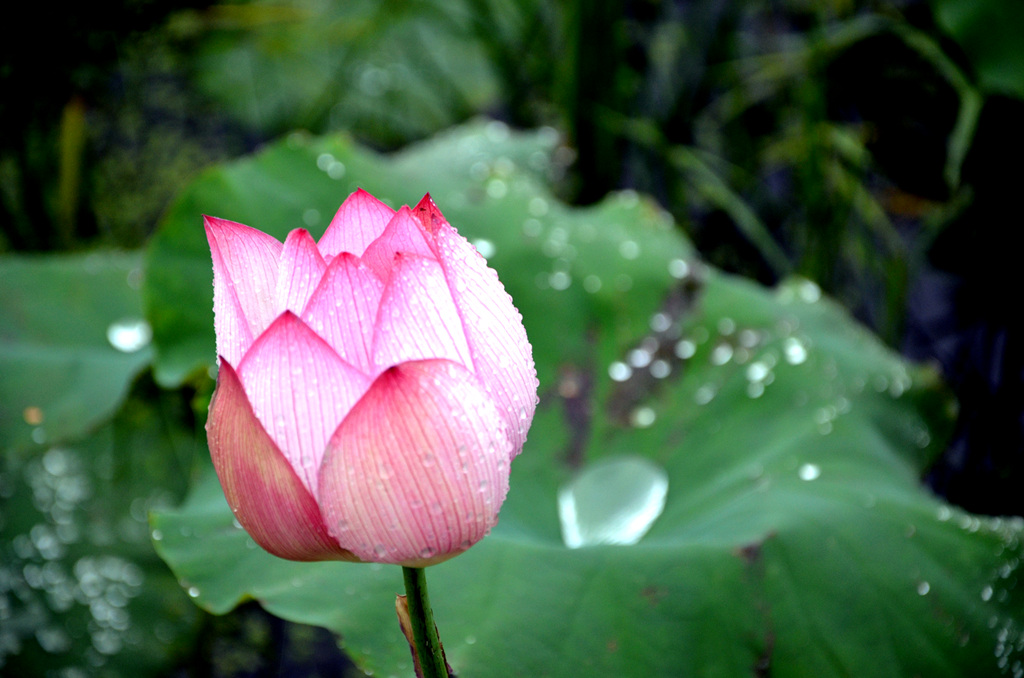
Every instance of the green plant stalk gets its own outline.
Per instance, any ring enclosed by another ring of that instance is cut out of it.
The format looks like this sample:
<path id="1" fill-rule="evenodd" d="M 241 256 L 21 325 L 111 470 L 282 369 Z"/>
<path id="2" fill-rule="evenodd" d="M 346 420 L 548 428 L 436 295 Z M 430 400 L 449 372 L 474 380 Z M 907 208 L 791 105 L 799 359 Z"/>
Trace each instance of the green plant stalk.
<path id="1" fill-rule="evenodd" d="M 424 568 L 402 567 L 414 640 L 415 649 L 422 672 L 422 678 L 448 678 L 448 673 L 435 624 L 433 620 L 429 599 Z"/>

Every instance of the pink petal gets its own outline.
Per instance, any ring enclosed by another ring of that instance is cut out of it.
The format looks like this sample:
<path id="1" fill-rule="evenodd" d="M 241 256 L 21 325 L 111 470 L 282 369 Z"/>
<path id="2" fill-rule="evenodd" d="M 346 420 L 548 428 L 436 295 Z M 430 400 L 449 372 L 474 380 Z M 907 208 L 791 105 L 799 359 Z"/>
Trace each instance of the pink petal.
<path id="1" fill-rule="evenodd" d="M 382 234 L 390 219 L 395 215 L 395 211 L 362 189 L 358 189 L 348 197 L 339 209 L 318 244 L 321 253 L 326 259 L 345 252 L 361 256 L 369 244 Z"/>
<path id="2" fill-rule="evenodd" d="M 384 291 L 379 307 L 374 335 L 373 356 L 378 372 L 398 363 L 414 360 L 434 358 L 447 358 L 470 368 L 473 366 L 462 319 L 455 305 L 441 266 L 437 261 L 414 255 L 400 254 L 396 260 L 394 272 Z"/>
<path id="3" fill-rule="evenodd" d="M 317 478 L 327 442 L 354 403 L 363 395 L 371 382 L 367 377 L 341 359 L 334 350 L 291 312 L 284 312 L 256 341 L 243 359 L 238 372 L 255 414 L 308 491 L 316 497 L 318 484 Z"/>
<path id="4" fill-rule="evenodd" d="M 277 278 L 278 261 L 282 246 L 275 238 L 245 225 L 212 217 L 204 217 L 204 223 L 213 258 L 215 327 L 218 354 L 236 365 L 250 344 L 276 317 L 275 290 Z"/>
<path id="5" fill-rule="evenodd" d="M 362 257 L 362 261 L 366 264 L 384 281 L 389 280 L 396 253 L 416 254 L 430 258 L 436 258 L 432 248 L 425 239 L 427 235 L 424 231 L 421 221 L 415 217 L 409 207 L 403 206 L 388 224 L 383 233 L 368 246 Z"/>
<path id="6" fill-rule="evenodd" d="M 320 336 L 347 362 L 369 375 L 375 373 L 372 357 L 372 347 L 374 326 L 384 286 L 372 271 L 351 254 L 342 253 L 331 262 L 302 314 L 302 319 Z"/>
<path id="7" fill-rule="evenodd" d="M 509 427 L 514 456 L 520 452 L 536 408 L 538 382 L 530 344 L 520 315 L 496 274 L 472 245 L 445 222 L 437 228 L 436 243 L 441 263 L 464 325 L 475 371 L 481 383 L 487 387 Z"/>
<path id="8" fill-rule="evenodd" d="M 412 210 L 413 214 L 421 224 L 423 231 L 429 235 L 431 239 L 436 235 L 438 229 L 443 224 L 448 223 L 428 192 Z"/>
<path id="9" fill-rule="evenodd" d="M 320 253 L 315 242 L 305 229 L 295 229 L 288 235 L 280 256 L 276 289 L 277 311 L 289 310 L 299 315 L 322 278 L 327 265 Z"/>
<path id="10" fill-rule="evenodd" d="M 364 560 L 418 566 L 439 562 L 468 548 L 483 537 L 497 522 L 497 513 L 508 491 L 509 442 L 502 418 L 471 372 L 459 365 L 442 359 L 401 364 L 381 374 L 331 438 L 320 477 L 320 501 L 328 529 L 338 542 Z"/>
<path id="11" fill-rule="evenodd" d="M 211 404 L 207 426 L 208 440 L 212 459 L 229 504 L 237 519 L 255 541 L 272 554 L 292 560 L 359 560 L 352 553 L 340 547 L 327 531 L 318 506 L 259 422 L 245 395 L 242 384 L 227 359 L 222 357 L 217 387 Z"/>

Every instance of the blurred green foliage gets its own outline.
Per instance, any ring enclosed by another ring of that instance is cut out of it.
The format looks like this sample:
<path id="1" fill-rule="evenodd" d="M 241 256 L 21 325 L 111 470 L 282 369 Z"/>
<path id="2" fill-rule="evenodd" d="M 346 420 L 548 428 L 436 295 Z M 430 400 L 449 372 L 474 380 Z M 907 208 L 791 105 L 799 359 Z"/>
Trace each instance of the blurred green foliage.
<path id="1" fill-rule="evenodd" d="M 546 403 L 533 458 L 569 451 L 568 469 L 594 447 L 674 454 L 682 433 L 735 453 L 695 412 L 692 392 L 703 368 L 666 390 L 648 378 L 615 387 L 603 370 L 647 334 L 659 301 L 670 311 L 687 297 L 647 259 L 649 248 L 687 262 L 697 255 L 676 232 L 638 236 L 635 223 L 670 223 L 660 203 L 709 264 L 772 286 L 795 273 L 814 281 L 894 346 L 903 341 L 909 285 L 928 262 L 949 271 L 982 270 L 985 290 L 1014 289 L 1014 248 L 1001 246 L 1005 223 L 1016 215 L 1024 90 L 1020 8 L 1013 0 L 711 2 L 640 0 L 304 0 L 168 3 L 157 0 L 125 0 L 70 13 L 31 3 L 0 26 L 0 415 L 0 670 L 20 675 L 165 675 L 173 671 L 232 676 L 277 669 L 313 673 L 320 667 L 275 664 L 280 647 L 328 656 L 313 629 L 283 623 L 251 606 L 223 621 L 199 613 L 147 544 L 146 512 L 176 505 L 196 478 L 208 477 L 201 426 L 212 385 L 207 253 L 199 231 L 183 227 L 201 207 L 281 234 L 294 226 L 321 227 L 345 192 L 369 175 L 398 203 L 430 189 L 451 220 L 515 225 L 520 231 L 479 235 L 500 246 L 495 261 L 529 319 L 553 306 L 575 325 L 612 333 L 604 341 L 533 322 Z M 891 665 L 926 667 L 946 651 L 913 628 L 921 615 L 969 627 L 994 608 L 997 631 L 1018 642 L 1021 620 L 1005 612 L 1017 578 L 988 548 L 1016 530 L 955 511 L 949 525 L 906 519 L 924 545 L 902 550 L 900 564 L 922 563 L 914 585 L 931 582 L 940 606 L 922 612 L 905 586 L 886 619 L 912 641 Z M 857 426 L 856 436 L 875 436 L 906 473 L 869 482 L 878 498 L 887 487 L 929 517 L 939 509 L 913 485 L 941 444 L 949 421 L 937 389 L 910 409 L 934 430 L 924 459 L 896 425 L 907 399 Z M 722 317 L 772 325 L 753 309 L 775 308 L 777 297 L 714 273 L 704 308 L 687 308 L 678 328 L 715 335 Z M 511 496 L 509 525 L 549 500 L 559 473 L 548 466 Z M 843 331 L 820 327 L 816 346 L 857 361 L 894 361 L 864 336 L 846 346 Z M 743 580 L 759 596 L 772 596 L 756 582 L 795 587 L 842 565 L 792 570 L 766 559 L 761 580 Z M 720 421 L 757 433 L 764 399 L 716 399 Z M 315 153 L 315 179 L 289 182 L 274 171 Z M 808 646 L 779 646 L 778 662 L 814 656 L 812 625 L 798 625 Z M 1003 672 L 1020 670 L 1004 639 L 984 653 Z M 752 620 L 744 657 L 763 656 L 773 643 Z M 252 175 L 220 163 L 269 145 Z M 851 517 L 849 549 L 857 563 L 872 536 Z M 754 541 L 783 560 L 798 557 L 785 536 Z M 156 340 L 139 344 L 142 282 L 147 275 L 145 311 Z M 442 133 L 440 139 L 385 162 L 363 148 L 392 152 Z M 455 651 L 474 667 L 492 650 L 481 643 Z M 984 632 L 959 635 L 970 649 L 942 670 L 974 657 Z M 657 426 L 636 429 L 631 418 L 639 406 L 656 413 Z M 1021 413 L 1000 390 L 996 415 L 1008 422 Z M 1020 460 L 992 471 L 1013 489 Z M 570 566 L 614 587 L 622 583 L 574 560 Z M 442 132 L 482 114 L 501 122 Z M 251 195 L 252 187 L 272 179 L 288 189 Z M 554 541 L 550 514 L 529 526 Z M 187 510 L 216 499 L 207 482 Z M 893 576 L 885 569 L 865 575 L 865 588 Z M 885 506 L 886 520 L 904 520 L 906 506 Z M 625 243 L 643 244 L 637 259 L 622 259 Z M 849 328 L 848 318 L 830 309 L 826 323 Z M 594 427 L 563 428 L 558 407 L 571 419 Z M 745 387 L 739 370 L 719 387 Z M 525 138 L 510 133 L 507 126 L 542 130 Z M 327 671 L 343 671 L 346 659 L 336 655 Z M 679 577 L 703 577 L 700 563 Z M 807 599 L 782 593 L 783 606 Z"/>

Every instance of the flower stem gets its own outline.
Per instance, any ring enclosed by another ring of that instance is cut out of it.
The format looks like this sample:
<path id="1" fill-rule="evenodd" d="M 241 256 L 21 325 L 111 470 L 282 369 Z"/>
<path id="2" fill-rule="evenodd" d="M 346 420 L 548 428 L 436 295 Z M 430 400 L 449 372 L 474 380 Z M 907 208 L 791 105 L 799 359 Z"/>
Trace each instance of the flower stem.
<path id="1" fill-rule="evenodd" d="M 403 572 L 409 612 L 414 639 L 415 651 L 419 660 L 423 678 L 448 678 L 448 671 L 430 606 L 424 569 L 403 566 Z"/>

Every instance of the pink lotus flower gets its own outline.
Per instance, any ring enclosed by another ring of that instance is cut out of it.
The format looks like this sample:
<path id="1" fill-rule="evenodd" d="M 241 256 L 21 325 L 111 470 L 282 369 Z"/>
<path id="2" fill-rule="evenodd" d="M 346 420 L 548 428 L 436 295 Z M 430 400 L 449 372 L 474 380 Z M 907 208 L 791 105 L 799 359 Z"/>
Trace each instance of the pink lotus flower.
<path id="1" fill-rule="evenodd" d="M 509 463 L 520 453 L 535 410 L 537 382 L 530 346 L 520 316 L 497 277 L 476 250 L 450 226 L 427 195 L 417 206 L 396 212 L 360 188 L 346 200 L 317 244 L 305 229 L 292 230 L 283 244 L 263 232 L 232 222 L 206 216 L 205 226 L 213 257 L 215 325 L 220 372 L 207 426 L 212 458 L 230 506 L 244 529 L 268 552 L 292 560 L 360 560 L 420 567 L 448 559 L 476 543 L 493 527 L 508 490 Z"/>

